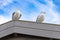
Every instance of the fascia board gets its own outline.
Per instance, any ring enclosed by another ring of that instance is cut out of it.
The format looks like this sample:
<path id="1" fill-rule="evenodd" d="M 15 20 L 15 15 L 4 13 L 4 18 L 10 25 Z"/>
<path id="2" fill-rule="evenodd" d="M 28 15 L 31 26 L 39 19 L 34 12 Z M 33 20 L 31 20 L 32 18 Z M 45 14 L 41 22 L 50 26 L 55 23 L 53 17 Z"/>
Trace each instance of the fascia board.
<path id="1" fill-rule="evenodd" d="M 21 27 L 16 26 L 18 27 L 14 27 L 14 33 L 17 33 L 29 35 L 38 36 L 42 37 L 53 38 L 60 39 L 60 32 L 51 31 L 45 30 L 41 30 L 29 28 Z"/>
<path id="2" fill-rule="evenodd" d="M 14 27 L 10 27 L 12 28 L 8 28 L 2 31 L 0 31 L 0 38 L 4 37 L 13 33 L 14 33 Z"/>

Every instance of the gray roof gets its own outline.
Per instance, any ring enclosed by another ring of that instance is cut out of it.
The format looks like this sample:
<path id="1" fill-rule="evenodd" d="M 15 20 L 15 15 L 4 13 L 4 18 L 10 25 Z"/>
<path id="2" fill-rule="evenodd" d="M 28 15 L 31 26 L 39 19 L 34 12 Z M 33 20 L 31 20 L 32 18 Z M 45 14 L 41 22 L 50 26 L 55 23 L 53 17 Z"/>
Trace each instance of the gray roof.
<path id="1" fill-rule="evenodd" d="M 19 20 L 15 21 L 10 21 L 6 23 L 0 25 L 0 38 L 8 35 L 14 33 L 18 33 L 30 35 L 39 36 L 45 37 L 54 38 L 60 39 L 60 25 L 53 24 L 43 23 L 39 23 L 28 21 Z"/>

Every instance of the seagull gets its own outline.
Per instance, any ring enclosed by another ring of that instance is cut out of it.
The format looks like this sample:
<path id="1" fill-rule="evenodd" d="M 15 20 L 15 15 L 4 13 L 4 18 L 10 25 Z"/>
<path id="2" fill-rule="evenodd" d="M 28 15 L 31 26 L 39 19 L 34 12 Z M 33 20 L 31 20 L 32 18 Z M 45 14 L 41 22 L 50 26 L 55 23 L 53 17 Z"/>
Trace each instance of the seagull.
<path id="1" fill-rule="evenodd" d="M 36 21 L 38 23 L 42 23 L 44 20 L 45 11 L 44 13 L 43 10 L 37 18 Z"/>
<path id="2" fill-rule="evenodd" d="M 19 20 L 20 17 L 21 19 L 21 14 L 20 10 L 15 10 L 15 12 L 13 12 L 12 16 L 12 20 Z"/>

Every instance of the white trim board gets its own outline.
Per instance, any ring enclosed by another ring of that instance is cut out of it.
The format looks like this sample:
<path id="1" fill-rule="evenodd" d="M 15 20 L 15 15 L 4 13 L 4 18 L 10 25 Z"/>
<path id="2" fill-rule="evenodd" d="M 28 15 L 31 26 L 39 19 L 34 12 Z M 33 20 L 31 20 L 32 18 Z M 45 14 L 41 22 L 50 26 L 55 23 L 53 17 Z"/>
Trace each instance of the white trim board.
<path id="1" fill-rule="evenodd" d="M 14 33 L 18 33 L 31 35 L 38 36 L 46 37 L 53 38 L 60 39 L 60 25 L 51 24 L 39 23 L 27 21 L 23 21 L 19 20 L 17 21 L 12 21 L 5 23 L 1 25 L 0 26 L 0 38 L 8 35 Z"/>

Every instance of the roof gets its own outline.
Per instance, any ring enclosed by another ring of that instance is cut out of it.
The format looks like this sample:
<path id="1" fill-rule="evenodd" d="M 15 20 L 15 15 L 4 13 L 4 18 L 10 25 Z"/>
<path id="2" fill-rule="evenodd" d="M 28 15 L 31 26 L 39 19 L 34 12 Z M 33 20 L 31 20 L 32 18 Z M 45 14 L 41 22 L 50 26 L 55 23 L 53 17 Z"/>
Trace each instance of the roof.
<path id="1" fill-rule="evenodd" d="M 39 23 L 28 21 L 18 20 L 16 21 L 10 21 L 6 23 L 0 25 L 0 38 L 8 35 L 14 33 L 18 33 L 31 35 L 38 36 L 47 37 L 51 38 L 55 38 L 60 39 L 60 25 L 53 24 L 43 23 Z"/>

